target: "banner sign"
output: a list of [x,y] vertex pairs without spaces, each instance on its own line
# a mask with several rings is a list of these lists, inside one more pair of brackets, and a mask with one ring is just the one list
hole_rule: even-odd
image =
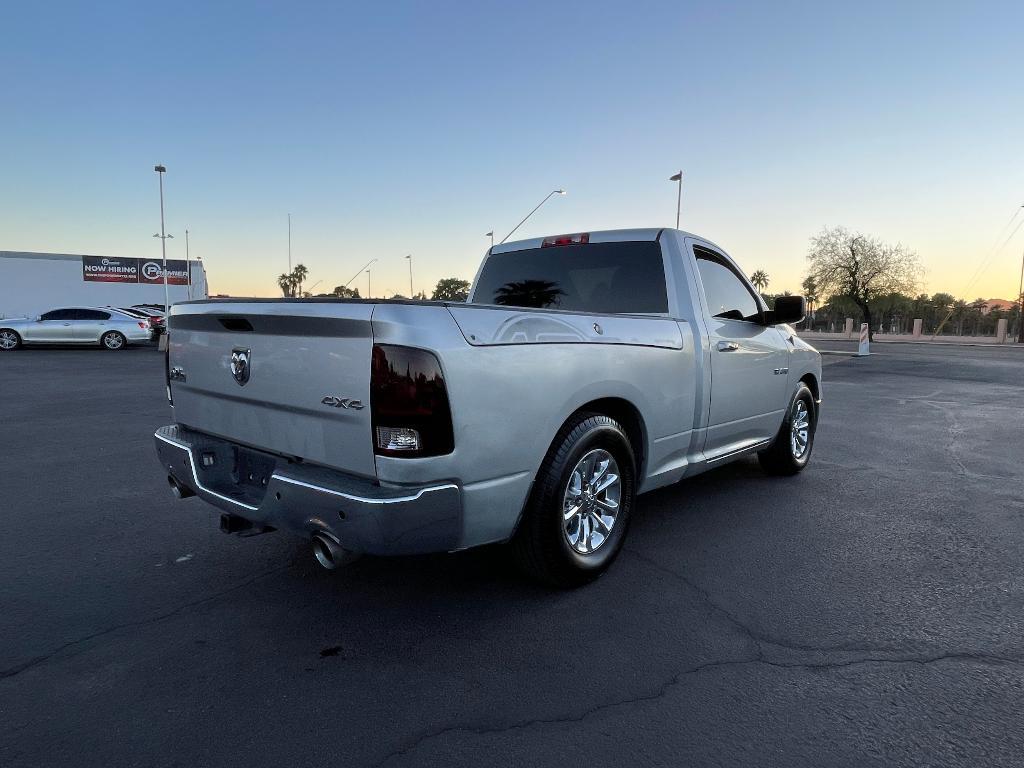
[[[163,282],[162,261],[158,260],[139,260],[139,283],[153,284]],[[188,278],[187,265],[185,260],[167,260],[167,281],[169,285],[188,285]]]
[[[92,256],[82,256],[83,277],[84,281],[142,284],[163,284],[162,260],[152,260],[129,258],[119,258]],[[167,260],[167,281],[169,285],[187,285],[189,281],[187,261],[183,260]]]
[[121,259],[92,256],[82,256],[83,280],[88,281],[130,283],[139,283],[139,267],[137,259]]

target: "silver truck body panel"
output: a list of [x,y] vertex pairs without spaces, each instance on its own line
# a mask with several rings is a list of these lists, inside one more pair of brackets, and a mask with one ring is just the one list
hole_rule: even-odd
[[[176,422],[222,438],[366,477],[375,477],[369,413],[369,382],[372,341],[370,320],[373,303],[235,303],[176,304],[171,310],[170,363],[181,368],[186,379],[173,383]],[[237,350],[247,350],[248,380],[241,385],[232,373],[232,354]],[[333,396],[359,402],[363,408],[342,408],[323,405],[323,398]],[[227,329],[234,323],[252,323],[253,331]]]
[[[514,531],[536,475],[559,428],[578,410],[598,401],[614,401],[634,410],[640,418],[640,492],[664,486],[760,447],[775,436],[796,382],[807,375],[820,382],[820,356],[787,329],[708,317],[693,251],[694,243],[728,256],[710,242],[673,229],[591,233],[591,242],[656,240],[661,244],[668,287],[668,313],[651,315],[612,315],[467,304],[317,300],[197,302],[174,305],[170,319],[170,366],[180,366],[185,380],[172,382],[175,420],[186,427],[374,484],[385,492],[414,497],[423,488],[450,485],[458,489],[458,532],[452,550],[507,539]],[[451,406],[455,449],[446,455],[415,459],[373,455],[369,383],[371,348],[374,343],[410,346],[434,352],[440,362]],[[241,386],[232,375],[232,352],[239,347],[249,351],[250,379]],[[495,246],[494,254],[541,246],[538,239]],[[321,402],[327,396],[357,400],[366,408],[338,408]],[[250,321],[253,331],[229,330],[222,319]],[[720,340],[739,345],[732,353],[717,351]]]

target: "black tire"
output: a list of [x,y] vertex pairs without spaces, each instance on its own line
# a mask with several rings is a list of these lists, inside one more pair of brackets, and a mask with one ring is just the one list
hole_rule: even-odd
[[22,345],[22,340],[19,334],[12,329],[4,328],[0,328],[0,351],[13,351],[19,349]]
[[[559,431],[540,468],[524,513],[511,544],[514,556],[522,570],[529,576],[547,585],[564,588],[575,587],[591,582],[605,572],[618,555],[627,533],[636,492],[636,463],[633,449],[623,427],[608,416],[592,413],[579,413]],[[571,481],[581,461],[593,457],[598,463],[593,467],[596,474],[606,453],[614,459],[603,478],[613,474],[610,470],[617,464],[619,483],[617,490],[618,506],[609,530],[600,527],[601,515],[609,516],[610,510],[599,505],[610,503],[609,490],[579,495],[581,508],[594,510],[583,526],[583,511],[572,517],[577,522],[577,545],[570,542],[571,534],[566,530],[571,524],[563,515]],[[592,551],[580,553],[575,546],[587,547],[594,542]],[[598,534],[603,540],[594,543]]]
[[104,349],[113,351],[122,350],[127,347],[127,341],[123,334],[117,331],[109,331],[101,335],[100,344]]
[[[813,394],[806,384],[801,382],[787,406],[786,414],[778,433],[770,447],[758,453],[760,463],[765,472],[772,475],[789,476],[800,472],[807,464],[812,453],[817,420],[817,412]],[[794,444],[793,435],[793,421],[801,412],[805,412],[807,421],[806,434],[806,444],[801,446],[798,438]]]

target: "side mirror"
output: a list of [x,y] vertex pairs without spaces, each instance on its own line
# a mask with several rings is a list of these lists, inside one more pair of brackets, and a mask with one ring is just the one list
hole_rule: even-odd
[[785,324],[794,324],[804,320],[806,313],[806,299],[802,296],[780,296],[775,299],[774,310],[768,313],[768,320],[772,325]]

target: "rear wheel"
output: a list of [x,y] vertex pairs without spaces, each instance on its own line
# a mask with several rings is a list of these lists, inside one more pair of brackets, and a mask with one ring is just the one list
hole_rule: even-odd
[[0,351],[12,351],[17,349],[21,346],[22,342],[19,334],[12,329],[0,328]]
[[539,472],[529,501],[512,543],[517,562],[529,576],[552,586],[573,587],[590,582],[607,570],[621,549],[628,529],[635,493],[635,462],[633,450],[622,426],[607,416],[589,413],[576,415],[557,435]]
[[810,389],[802,381],[789,404],[786,416],[772,445],[757,455],[762,467],[767,473],[777,475],[792,475],[802,470],[808,463],[813,446],[816,423],[815,403]]
[[125,338],[120,332],[114,331],[107,331],[101,338],[101,346],[108,350],[120,350],[126,347],[127,343]]

